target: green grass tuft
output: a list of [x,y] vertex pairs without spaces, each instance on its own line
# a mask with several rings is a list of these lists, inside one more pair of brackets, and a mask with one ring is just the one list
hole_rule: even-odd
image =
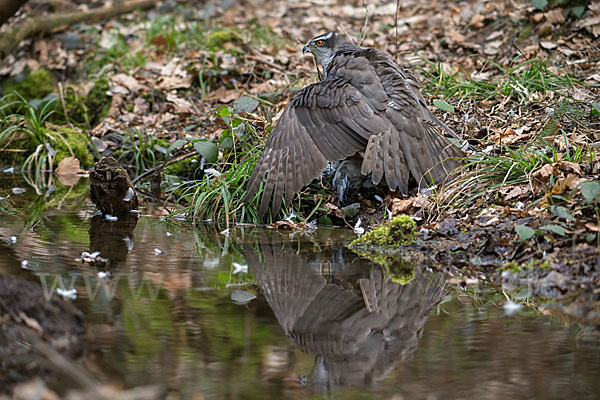
[[498,70],[499,76],[490,79],[480,80],[473,79],[468,72],[464,70],[451,73],[445,71],[442,63],[436,64],[426,59],[431,70],[423,68],[419,69],[425,74],[426,79],[423,91],[430,95],[442,95],[447,98],[457,98],[459,104],[468,100],[483,101],[501,98],[509,98],[519,102],[540,100],[546,97],[550,91],[565,98],[564,90],[583,85],[581,81],[564,71],[549,68],[546,61],[536,57],[519,63],[511,67],[506,67],[490,61],[492,66]]

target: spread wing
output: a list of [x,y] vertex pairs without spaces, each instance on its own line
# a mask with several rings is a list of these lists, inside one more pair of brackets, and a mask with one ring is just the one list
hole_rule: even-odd
[[361,150],[366,150],[361,170],[364,175],[370,174],[374,183],[378,184],[384,176],[389,189],[407,193],[409,176],[413,176],[419,184],[440,182],[461,163],[457,158],[465,156],[440,133],[443,128],[450,130],[428,110],[414,78],[394,63],[389,54],[373,49],[337,54],[327,71],[327,78],[298,92],[284,111],[265,148],[250,178],[244,202],[252,199],[259,190],[261,182],[265,181],[259,211],[263,217],[272,201],[273,216],[278,213],[283,200],[288,205],[293,195],[319,175],[329,161],[343,160]]
[[[453,170],[461,165],[460,159],[466,155],[441,134],[444,130],[455,136],[454,132],[439,120],[427,109],[426,102],[419,90],[419,85],[412,72],[404,70],[395,64],[387,52],[369,49],[366,54],[381,81],[383,87],[390,100],[385,111],[386,115],[392,123],[398,135],[374,137],[372,141],[376,142],[398,141],[401,149],[401,156],[405,161],[404,165],[416,179],[419,185],[441,183]],[[365,155],[365,161],[375,157],[378,146],[374,145],[372,152],[368,147]],[[362,173],[369,173],[369,163],[363,162]],[[391,189],[390,178],[394,178],[386,171],[386,179]],[[399,184],[401,191],[405,193],[405,181]]]
[[369,136],[390,129],[391,125],[388,119],[377,111],[384,109],[387,98],[373,70],[364,58],[345,57],[339,60],[338,73],[305,88],[298,92],[284,111],[273,132],[267,141],[264,153],[259,160],[249,180],[245,201],[252,199],[259,190],[261,182],[265,180],[259,211],[264,216],[271,200],[273,216],[278,214],[283,198],[287,205],[292,199],[294,194],[321,174],[328,161],[342,160],[366,148]]

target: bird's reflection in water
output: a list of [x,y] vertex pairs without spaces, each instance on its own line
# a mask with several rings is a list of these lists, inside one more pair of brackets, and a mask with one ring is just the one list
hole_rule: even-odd
[[364,260],[343,248],[324,255],[312,255],[298,253],[291,246],[277,243],[260,244],[260,251],[247,251],[247,261],[279,323],[287,335],[304,351],[316,356],[315,366],[304,382],[315,392],[326,391],[336,386],[372,385],[380,381],[402,361],[412,358],[430,312],[446,295],[443,275],[430,273],[420,266],[415,269],[412,280],[404,285],[396,282],[384,268]]

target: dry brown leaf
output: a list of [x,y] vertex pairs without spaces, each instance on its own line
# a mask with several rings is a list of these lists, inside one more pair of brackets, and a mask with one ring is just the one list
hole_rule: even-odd
[[65,157],[59,164],[55,172],[57,176],[58,180],[62,185],[69,186],[73,186],[77,184],[82,176],[78,174],[85,173],[80,167],[80,163],[78,159],[74,157]]
[[20,311],[19,316],[28,327],[41,334],[45,331],[43,329],[37,320],[31,317],[27,316],[24,312]]
[[511,190],[505,195],[505,200],[509,201],[513,199],[516,199],[529,192],[529,188],[527,187],[518,186],[516,187],[515,187]]
[[466,37],[458,32],[452,31],[446,33],[446,36],[456,43],[463,43],[466,39]]
[[538,185],[547,183],[549,181],[550,177],[557,174],[553,165],[549,164],[546,164],[536,171],[532,173],[532,178],[534,182],[534,183],[539,184]]
[[489,42],[485,45],[484,49],[484,53],[488,55],[495,55],[499,53],[503,44],[502,40],[499,40],[495,41]]
[[554,43],[549,41],[540,41],[540,46],[545,49],[554,49],[558,46]]
[[172,93],[168,93],[166,97],[166,101],[173,103],[176,107],[174,111],[178,113],[191,113],[194,107],[192,103],[184,99],[177,96],[176,94]]
[[599,232],[600,230],[600,226],[597,224],[591,223],[593,222],[589,222],[585,224],[585,227],[591,231],[595,232]]
[[193,79],[191,75],[185,77],[175,76],[164,76],[159,78],[158,87],[162,89],[168,90],[179,89],[186,89],[191,87]]
[[112,95],[126,95],[130,93],[130,92],[134,94],[142,90],[143,89],[147,89],[147,87],[139,83],[137,79],[132,76],[128,75],[124,73],[120,73],[111,77],[109,83],[109,90]]
[[554,164],[559,170],[560,170],[567,173],[574,173],[580,176],[583,176],[583,173],[579,164],[563,160],[561,160]]
[[403,213],[406,213],[411,208],[413,203],[413,199],[399,199],[397,198],[392,200],[392,214],[395,215]]
[[475,14],[477,15],[473,15],[469,22],[469,25],[474,28],[480,28],[484,26],[483,22],[484,18],[484,16],[480,14]]
[[553,24],[561,23],[565,22],[565,19],[563,13],[564,10],[561,8],[556,8],[545,13],[544,16],[548,22],[552,23]]
[[56,175],[75,175],[85,171],[81,171],[80,162],[77,158],[73,157],[65,157],[59,164],[55,172]]
[[538,23],[544,18],[544,14],[542,13],[538,13],[531,16],[531,20],[536,23]]
[[221,103],[228,103],[238,98],[239,96],[239,90],[232,89],[230,90],[226,89],[225,86],[221,86],[216,90],[212,92],[210,96],[205,100],[216,100]]

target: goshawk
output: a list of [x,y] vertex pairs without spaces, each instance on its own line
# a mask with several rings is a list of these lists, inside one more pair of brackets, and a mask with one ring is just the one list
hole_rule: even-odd
[[303,53],[311,52],[325,72],[324,78],[304,88],[295,94],[281,116],[249,180],[245,201],[252,199],[259,190],[261,182],[266,178],[260,204],[260,215],[265,215],[271,202],[273,215],[277,215],[283,200],[287,206],[296,193],[321,174],[328,162],[342,160],[364,151],[361,174],[370,175],[374,184],[378,184],[384,178],[390,190],[400,190],[402,194],[407,194],[409,176],[412,175],[419,185],[441,183],[460,163],[464,153],[442,135],[442,131],[452,132],[428,110],[417,81],[410,71],[405,70],[396,64],[389,53],[378,49],[357,47],[334,31],[314,38],[303,49]]

